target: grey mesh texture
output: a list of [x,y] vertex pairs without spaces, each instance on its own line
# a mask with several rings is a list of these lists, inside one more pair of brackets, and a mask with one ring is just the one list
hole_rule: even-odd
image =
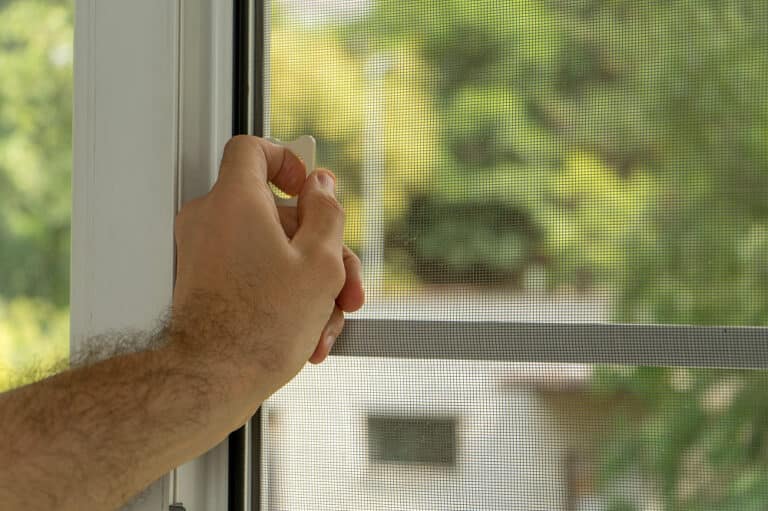
[[347,217],[346,243],[363,259],[368,304],[352,315],[328,362],[306,370],[264,405],[263,510],[527,510],[612,511],[764,509],[768,504],[768,380],[762,370],[768,360],[768,86],[768,7],[758,0],[641,2],[621,1],[448,0],[439,2],[284,0],[270,3],[268,97],[270,135],[286,141],[307,133],[318,140],[318,165],[335,171]]

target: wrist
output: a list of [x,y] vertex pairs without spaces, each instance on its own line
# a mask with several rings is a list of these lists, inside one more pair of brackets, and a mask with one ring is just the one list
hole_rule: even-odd
[[312,352],[304,354],[294,340],[297,321],[286,325],[269,303],[258,304],[248,299],[245,290],[236,290],[219,294],[196,290],[175,297],[174,309],[169,331],[171,343],[185,356],[198,363],[202,363],[236,392],[265,399],[293,377],[308,359]]
[[197,355],[189,352],[185,347],[172,342],[160,350],[158,355],[167,360],[166,365],[173,367],[173,371],[184,374],[186,391],[194,395],[195,408],[200,415],[197,424],[204,425],[201,439],[210,447],[211,439],[222,440],[230,433],[242,425],[255,411],[262,399],[246,392],[222,365],[215,363],[207,363]]
[[237,347],[241,341],[237,338],[231,328],[217,327],[212,320],[205,320],[206,327],[197,329],[189,325],[182,326],[180,322],[175,321],[169,330],[167,342],[163,349],[167,358],[171,359],[176,366],[183,366],[195,381],[199,382],[202,390],[210,401],[210,413],[214,420],[225,425],[228,433],[242,425],[274,390],[270,388],[270,382],[274,379],[249,362],[249,358],[238,351]]

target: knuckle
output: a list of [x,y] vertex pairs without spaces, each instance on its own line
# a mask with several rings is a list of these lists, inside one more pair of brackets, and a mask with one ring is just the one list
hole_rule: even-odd
[[346,273],[344,268],[340,261],[337,260],[335,265],[333,267],[329,272],[329,277],[333,286],[337,290],[337,294],[341,290],[345,282],[346,277]]
[[265,157],[262,146],[258,142],[257,137],[246,135],[236,135],[228,140],[225,145],[222,160],[221,160],[219,177],[234,172],[245,170],[242,163],[249,158],[264,159]]
[[231,138],[226,142],[225,147],[225,152],[228,151],[234,150],[242,146],[246,145],[250,145],[250,138],[248,135],[244,135],[240,134],[241,135],[236,135]]
[[341,257],[337,250],[333,250],[329,247],[322,245],[317,247],[314,252],[314,258],[318,266],[331,269],[338,265],[341,265]]
[[345,218],[346,213],[343,207],[334,196],[327,194],[318,194],[317,200],[320,206],[321,207],[329,211],[343,221]]
[[345,250],[347,254],[347,258],[351,265],[356,267],[360,267],[362,266],[362,262],[359,256],[351,249],[345,246]]
[[315,265],[315,269],[319,275],[324,275],[331,285],[335,287],[342,287],[346,277],[346,273],[341,255],[337,250],[333,250],[325,247],[318,247],[314,252],[313,256]]

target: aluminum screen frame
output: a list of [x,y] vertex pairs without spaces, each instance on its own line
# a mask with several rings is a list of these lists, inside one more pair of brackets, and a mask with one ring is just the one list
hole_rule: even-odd
[[[422,359],[471,360],[552,363],[582,363],[734,369],[768,369],[768,327],[712,327],[622,324],[543,323],[409,320],[384,319],[350,319],[330,354],[337,356],[373,357]],[[509,339],[508,343],[500,345],[498,339]],[[458,342],[473,338],[472,344]]]

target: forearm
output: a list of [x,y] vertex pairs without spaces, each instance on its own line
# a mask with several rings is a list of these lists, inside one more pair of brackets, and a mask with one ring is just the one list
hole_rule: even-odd
[[[306,178],[304,163],[289,151],[258,138],[242,136],[231,140],[225,149],[217,183],[207,195],[186,204],[175,220],[177,257],[172,319],[162,348],[118,356],[90,366],[72,370],[0,396],[0,508],[5,509],[55,509],[59,511],[115,509],[173,467],[209,449],[251,416],[262,401],[295,376],[308,360],[322,361],[344,325],[343,311],[354,311],[363,305],[360,261],[343,246],[344,214],[334,195],[335,177],[322,169]],[[270,180],[286,193],[299,196],[298,207],[278,212],[268,184]]]
[[245,410],[221,409],[226,385],[208,368],[199,362],[193,363],[170,344],[160,349],[123,355],[86,367],[69,371],[0,396],[0,422],[2,429],[0,444],[0,499],[4,509],[55,509],[59,510],[114,509],[175,466],[203,452],[222,439],[236,426],[237,418]]

